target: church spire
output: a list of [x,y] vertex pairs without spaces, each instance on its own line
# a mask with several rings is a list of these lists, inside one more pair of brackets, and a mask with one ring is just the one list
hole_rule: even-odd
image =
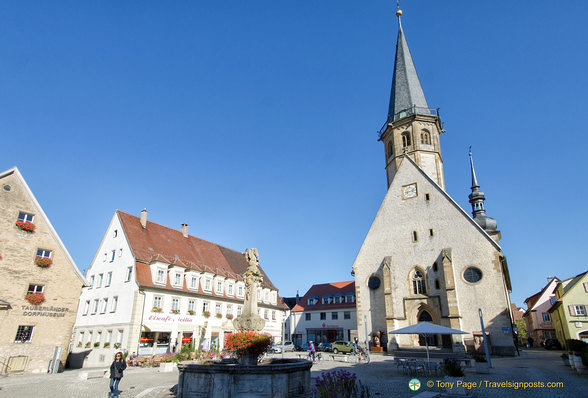
[[485,215],[486,211],[484,206],[485,196],[481,190],[476,177],[471,149],[470,146],[469,154],[472,179],[472,184],[471,188],[472,192],[468,197],[472,207],[472,211],[473,219],[483,228],[487,231],[495,231],[497,227],[497,224],[495,220]]
[[407,42],[401,25],[400,18],[402,11],[398,10],[396,14],[399,20],[399,28],[396,49],[395,61],[388,116],[388,121],[392,122],[406,116],[413,114],[422,114],[429,115],[430,111],[415,68]]

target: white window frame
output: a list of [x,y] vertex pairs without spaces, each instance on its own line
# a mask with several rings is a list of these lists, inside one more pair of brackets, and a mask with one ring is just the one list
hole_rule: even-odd
[[19,212],[19,214],[17,220],[23,222],[29,222],[33,223],[34,219],[34,215],[24,212]]
[[172,297],[171,308],[171,310],[174,310],[179,311],[180,309],[180,299],[177,297]]
[[157,283],[164,284],[165,282],[165,270],[161,269],[157,269],[156,271],[156,275],[155,282]]
[[191,299],[188,302],[188,311],[195,311],[195,304],[196,306],[195,300]]
[[239,297],[243,297],[243,287],[244,286],[240,285],[238,287],[238,295]]
[[223,290],[223,282],[221,280],[217,280],[216,287],[216,293],[221,294],[222,294]]
[[237,308],[237,314],[238,316],[242,314],[242,306],[238,305]]
[[203,312],[210,312],[210,305],[208,301],[203,301]]
[[227,289],[227,293],[229,296],[233,296],[233,291],[234,285],[232,284],[228,284]]
[[94,299],[92,310],[92,314],[96,314],[98,312],[99,308],[99,299]]
[[118,301],[118,296],[114,296],[112,300],[110,312],[112,313],[116,312]]
[[162,308],[163,306],[163,297],[158,295],[154,295],[153,298],[153,308]]
[[134,267],[130,266],[127,269],[127,274],[125,282],[130,282],[131,280],[133,268]]
[[37,249],[37,252],[36,257],[41,258],[46,258],[50,259],[52,255],[52,251],[51,250],[41,249]]
[[101,274],[98,274],[97,284],[96,288],[100,288],[102,287],[103,277],[103,273],[99,273]]
[[107,273],[107,275],[105,283],[105,287],[107,287],[111,285],[112,281],[112,271],[111,271]]
[[119,329],[118,332],[117,340],[116,342],[120,344],[122,344],[124,332],[124,329]]
[[215,314],[222,314],[222,307],[221,303],[216,303],[215,306]]
[[[33,325],[19,325],[17,329],[17,333],[14,340],[15,343],[30,343],[32,340],[34,332],[35,326]],[[21,334],[26,331],[30,329],[30,332],[27,340],[18,339],[19,335],[23,335]],[[25,329],[21,330],[21,328],[29,328],[25,330]]]
[[115,249],[111,251],[111,257],[110,262],[114,262],[114,261],[116,257],[116,251]]
[[90,300],[86,300],[84,306],[84,310],[83,315],[88,315],[90,308]]
[[104,298],[102,301],[102,308],[100,313],[103,314],[107,312],[108,310],[108,298]]
[[182,277],[181,273],[177,272],[174,275],[174,285],[177,286],[182,286]]
[[204,290],[207,291],[211,291],[212,286],[211,285],[211,279],[209,278],[205,278],[205,285]]
[[[27,292],[28,293],[43,293],[44,291],[44,285],[30,284],[29,285]],[[34,288],[32,289],[31,290],[31,285]]]
[[90,277],[90,284],[89,289],[92,289],[94,286],[95,277],[96,276],[92,275]]
[[198,287],[198,278],[194,276],[192,276],[190,282],[190,289],[196,290]]

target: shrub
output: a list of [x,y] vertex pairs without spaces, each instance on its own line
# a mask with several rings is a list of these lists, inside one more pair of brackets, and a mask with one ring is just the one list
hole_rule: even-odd
[[313,392],[317,398],[342,398],[369,397],[370,395],[368,388],[359,382],[355,374],[342,370],[337,370],[330,372],[322,372],[320,376],[316,378],[315,385]]
[[236,353],[240,356],[247,355],[260,355],[268,349],[272,342],[269,336],[250,331],[244,331],[227,335],[225,339],[225,348]]
[[461,367],[460,361],[456,359],[452,358],[445,358],[441,364],[441,367],[447,376],[452,377],[459,377],[464,376],[464,373]]
[[567,340],[566,341],[566,345],[568,349],[568,351],[571,351],[575,353],[580,353],[586,347],[588,347],[588,344],[583,341],[575,339],[569,339]]
[[487,361],[485,356],[483,355],[473,355],[473,358],[475,361],[476,362],[486,363]]

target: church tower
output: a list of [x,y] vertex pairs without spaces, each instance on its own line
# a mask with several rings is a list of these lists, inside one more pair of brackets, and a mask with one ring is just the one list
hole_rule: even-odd
[[432,179],[444,189],[443,165],[440,148],[440,133],[444,132],[441,126],[438,109],[429,108],[416,71],[400,21],[402,11],[398,10],[396,14],[399,21],[399,28],[397,42],[391,94],[387,121],[379,132],[379,140],[384,143],[387,175],[387,183],[389,187],[404,156],[408,156]]

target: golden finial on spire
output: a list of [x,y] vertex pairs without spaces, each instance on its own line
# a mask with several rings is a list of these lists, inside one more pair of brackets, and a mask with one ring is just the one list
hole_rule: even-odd
[[396,13],[396,15],[399,19],[400,18],[402,14],[402,10],[398,9]]

